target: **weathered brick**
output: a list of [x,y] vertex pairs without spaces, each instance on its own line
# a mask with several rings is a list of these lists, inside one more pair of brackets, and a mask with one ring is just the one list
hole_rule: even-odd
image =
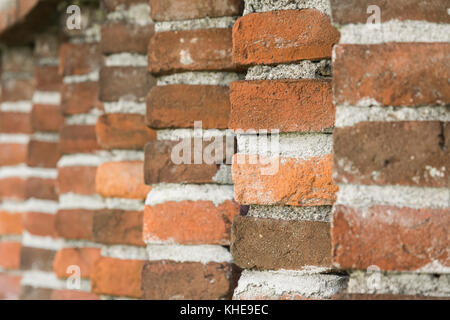
[[30,198],[58,201],[58,194],[56,188],[56,179],[46,179],[37,177],[33,177],[26,180],[25,193],[25,198],[29,199]]
[[104,66],[101,70],[100,75],[100,101],[117,101],[125,98],[139,101],[143,101],[151,87],[156,84],[156,80],[148,72],[145,67],[108,67]]
[[58,142],[49,142],[45,141],[31,140],[28,145],[27,160],[27,165],[31,167],[51,168],[55,168],[58,161],[60,157],[59,148]]
[[160,32],[155,34],[150,41],[148,52],[149,61],[148,66],[150,73],[159,74],[174,72],[191,71],[235,70],[236,66],[232,61],[232,38],[231,29],[205,29],[201,30],[191,30]]
[[144,120],[144,116],[135,114],[106,114],[99,117],[96,126],[97,139],[100,146],[104,149],[138,149],[142,150],[147,142],[151,141],[156,139],[156,131],[146,127]]
[[397,271],[414,271],[422,269],[439,272],[439,265],[443,268],[450,266],[450,259],[448,253],[448,226],[450,222],[450,209],[421,209],[401,208],[390,206],[373,206],[366,209],[359,209],[338,205],[333,210],[333,222],[331,231],[333,263],[344,269],[366,269],[374,264],[382,270]]
[[26,189],[26,180],[21,178],[11,177],[13,178],[6,178],[0,179],[0,198],[14,200],[23,200],[25,199]]
[[4,211],[0,211],[0,235],[22,234],[22,215],[23,214]]
[[78,210],[59,210],[55,218],[55,227],[57,235],[62,238],[73,239],[93,240],[93,235],[92,231],[93,227],[94,212],[90,210],[76,209]]
[[32,235],[48,237],[56,237],[55,228],[55,215],[51,214],[42,213],[36,212],[27,212],[23,214],[23,229]]
[[75,83],[63,84],[61,94],[61,109],[63,113],[67,115],[76,114],[86,113],[93,109],[98,109],[103,110],[103,104],[99,101],[98,97],[99,93],[99,86],[98,82],[83,82],[79,83]]
[[[26,74],[26,73],[30,74],[34,72],[35,65],[35,61],[33,58],[33,49],[29,46],[11,46],[2,52],[2,56],[1,58],[2,62],[2,66],[3,72],[8,73]],[[4,9],[0,10],[3,11]]]
[[231,222],[234,216],[239,213],[239,206],[233,201],[227,201],[217,206],[209,201],[183,201],[179,202],[167,202],[153,206],[146,206],[144,216],[143,236],[145,241],[150,242],[174,242],[182,244],[210,244],[229,245]]
[[62,81],[62,77],[59,75],[57,66],[36,66],[34,75],[36,86],[36,90],[45,91],[59,91],[61,86]]
[[21,270],[29,270],[44,271],[53,272],[53,261],[55,254],[55,252],[51,250],[36,248],[22,246],[21,250],[20,261],[20,266]]
[[69,167],[62,167],[58,168],[58,190],[60,194],[68,193],[72,193],[84,195],[92,195],[96,193],[95,186],[95,179],[97,167],[85,166],[73,166]]
[[17,275],[4,274],[0,273],[0,300],[18,300],[19,298],[21,287],[21,277]]
[[188,262],[180,263],[162,260],[164,261],[149,261],[145,263],[142,273],[142,279],[143,297],[146,299],[166,299],[201,300],[230,299],[239,275],[239,271],[231,263],[221,263],[211,262],[204,264],[197,262]]
[[90,278],[93,271],[94,264],[100,257],[100,253],[101,249],[97,248],[63,248],[57,252],[54,261],[53,265],[53,269],[57,277],[64,278],[68,277],[73,274],[70,271],[68,274],[68,267],[72,265],[77,265],[80,269],[80,276],[83,278]]
[[35,87],[35,83],[34,78],[30,77],[31,78],[10,79],[2,81],[2,100],[3,102],[7,101],[11,102],[16,101],[30,101],[33,96]]
[[144,261],[134,260],[124,260],[105,257],[101,257],[95,264],[93,273],[91,277],[91,282],[92,292],[98,294],[103,294],[119,296],[125,296],[137,298],[142,297],[141,282],[142,276],[142,272]]
[[93,238],[96,242],[108,244],[120,244],[140,246],[144,245],[142,233],[143,225],[143,212],[116,210],[101,210],[96,212],[95,213],[93,219]]
[[371,5],[376,5],[380,8],[381,16],[381,22],[385,22],[391,20],[420,20],[439,23],[450,23],[450,17],[447,13],[448,1],[444,0],[425,1],[415,0],[379,1],[365,0],[330,0],[333,22],[339,24],[362,23],[366,23],[368,18],[374,13],[367,13],[367,8]]
[[18,269],[20,265],[20,261],[21,243],[19,242],[0,242],[0,266],[1,268],[10,269]]
[[97,142],[95,130],[95,126],[87,125],[67,125],[62,128],[60,135],[60,145],[59,143],[60,152],[64,154],[77,153],[88,153],[99,149]]
[[335,49],[335,58],[333,64],[334,79],[333,84],[334,99],[336,104],[349,104],[354,105],[360,103],[380,104],[384,106],[417,106],[431,104],[444,105],[450,103],[450,92],[446,83],[441,80],[450,78],[450,68],[448,64],[450,57],[450,43],[389,43],[378,45],[338,45]]
[[310,266],[327,267],[331,266],[331,257],[330,224],[326,222],[316,221],[291,221],[272,219],[264,219],[251,217],[237,216],[233,219],[231,242],[231,252],[235,263],[240,267],[250,269],[254,268],[263,269],[300,269],[306,266]]
[[157,86],[152,88],[148,96],[147,103],[147,116],[146,120],[148,125],[153,128],[190,128],[194,126],[194,121],[202,121],[202,128],[207,129],[216,128],[225,130],[228,126],[228,122],[230,111],[229,88],[225,86],[197,85],[190,85],[176,84],[178,85]]
[[273,163],[277,163],[276,159],[267,159],[263,157],[258,159],[257,164],[251,164],[249,156],[241,155],[242,159],[241,164],[237,163],[237,159],[238,155],[235,155],[233,161],[233,175],[235,198],[240,204],[260,204],[271,205],[276,204],[304,206],[332,205],[336,198],[336,194],[338,187],[333,183],[332,176],[332,155],[318,157],[314,157],[306,160],[293,158],[280,158],[278,164],[278,171],[271,175],[263,175],[264,170],[272,171]]
[[98,167],[96,175],[96,192],[104,197],[116,197],[123,198],[140,199],[144,200],[151,189],[151,187],[144,184],[144,178],[143,161],[130,161],[126,162],[113,162],[103,163]]
[[32,133],[31,122],[31,118],[29,113],[9,112],[0,112],[0,133],[10,133],[14,134],[19,133],[28,134]]
[[102,56],[100,50],[100,46],[96,43],[63,43],[60,48],[59,57],[59,74],[64,76],[75,75],[81,75],[90,73],[99,70],[102,60]]
[[31,118],[31,126],[34,132],[58,132],[63,125],[64,119],[61,113],[59,106],[49,105],[35,104],[32,109]]
[[360,184],[399,185],[438,187],[450,187],[450,124],[432,121],[420,122],[406,121],[402,122],[367,122],[359,123],[351,127],[337,128],[334,133],[334,171],[333,176],[336,181]]
[[243,0],[150,0],[151,16],[154,21],[186,20],[191,19],[209,17],[238,16],[242,14],[244,2]]
[[104,54],[111,54],[124,52],[128,52],[142,54],[147,54],[148,44],[150,39],[154,33],[154,26],[152,25],[142,26],[120,22],[110,22],[103,25],[101,31],[101,49]]
[[25,163],[27,155],[27,144],[5,143],[0,143],[0,166],[11,166],[16,165],[21,163]]
[[332,102],[331,80],[269,80],[267,81],[245,81],[233,82],[230,87],[231,113],[229,125],[231,129],[257,130],[262,129],[277,129],[283,132],[303,132],[322,131],[333,127],[335,118],[335,107]]
[[50,300],[99,300],[100,298],[99,296],[90,292],[71,290],[53,290],[51,294]]
[[250,14],[238,19],[233,28],[233,61],[241,65],[258,64],[269,64],[293,62],[306,59],[322,59],[331,57],[333,45],[339,42],[339,33],[331,24],[330,18],[326,14],[314,9],[307,9],[303,10],[287,10]]

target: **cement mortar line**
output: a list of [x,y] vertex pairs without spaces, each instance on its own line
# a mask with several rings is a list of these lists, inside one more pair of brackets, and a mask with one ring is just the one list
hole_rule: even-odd
[[407,21],[392,20],[377,24],[350,24],[342,26],[338,26],[341,35],[340,40],[340,44],[379,44],[391,42],[404,43],[430,43],[437,42],[446,43],[450,42],[450,24],[430,23],[432,22],[405,20]]
[[4,133],[0,134],[0,143],[5,144],[28,144],[30,139],[30,135],[26,134],[2,134]]
[[26,213],[31,212],[36,213],[40,213],[53,215],[57,213],[59,206],[58,201],[32,198],[22,201],[3,200],[0,204],[0,210],[9,212],[14,213]]
[[195,72],[186,72],[173,74],[169,75],[165,75],[157,77],[157,85],[160,86],[177,84],[196,85],[207,85],[228,86],[232,82],[244,79],[245,75],[233,72],[209,72],[197,71]]
[[36,132],[31,135],[30,139],[35,141],[46,142],[59,142],[59,133],[49,132]]
[[96,125],[97,123],[98,117],[105,113],[101,110],[97,109],[92,109],[87,113],[79,114],[67,116],[65,118],[65,124],[68,125]]
[[63,167],[86,166],[92,166],[96,167],[106,162],[114,162],[137,161],[144,161],[144,152],[139,150],[130,150],[114,149],[112,150],[103,150],[92,153],[82,154],[84,153],[75,154],[63,155],[58,162],[57,167],[59,168]]
[[193,138],[203,138],[208,139],[214,137],[224,137],[228,136],[231,140],[235,136],[233,132],[227,129],[199,129],[188,128],[184,129],[163,129],[157,130],[157,140],[164,141],[178,141],[182,139]]
[[32,102],[28,100],[21,100],[23,101],[8,102],[4,102],[0,103],[0,111],[3,112],[25,113],[30,113],[32,109]]
[[59,195],[59,210],[73,210],[77,209],[96,210],[110,209],[114,210],[137,211],[144,211],[144,201],[142,200],[125,198],[114,198],[110,197],[106,198],[102,197],[99,195],[83,195],[71,193],[65,193]]
[[48,105],[59,106],[61,103],[61,96],[60,92],[48,91],[42,91],[36,90],[33,95],[32,99],[32,103],[35,104],[43,104]]
[[82,75],[72,75],[63,77],[63,83],[67,84],[71,84],[87,82],[98,82],[99,80],[99,70],[95,70],[95,71]]
[[245,0],[245,6],[243,14],[244,15],[255,13],[284,10],[316,9],[326,14],[330,15],[331,11],[329,0]]
[[331,79],[331,59],[325,59],[318,62],[314,62],[309,60],[305,60],[298,62],[289,64],[267,65],[256,65],[249,68],[246,75],[245,80],[249,81],[256,80],[288,80],[311,79]]
[[123,100],[118,100],[120,101],[110,102],[104,102],[104,109],[106,114],[131,114],[146,115],[146,102],[139,102]]
[[226,262],[230,263],[233,261],[230,252],[224,247],[217,245],[190,245],[168,244],[148,244],[146,248],[148,259],[150,261],[170,260],[177,262],[199,262],[203,264],[206,264],[210,262],[219,262],[217,263]]
[[107,14],[107,22],[125,22],[129,24],[133,24],[139,26],[145,26],[153,24],[153,22],[150,16],[151,9],[149,4],[136,4],[131,6],[126,10],[121,10],[123,9],[116,10]]
[[450,122],[450,106],[433,106],[411,107],[398,107],[373,105],[369,107],[367,106],[358,106],[338,105],[336,109],[336,116],[335,127],[340,128],[351,126],[361,122],[366,122],[385,121],[389,122],[398,121],[437,121]]
[[59,58],[57,57],[48,57],[44,58],[39,58],[37,61],[37,65],[40,66],[52,66],[56,67],[59,66]]
[[[37,288],[41,288],[61,290],[67,289],[69,288],[68,284],[71,279],[66,279],[68,280],[57,278],[53,272],[49,272],[39,271],[31,270],[33,271],[24,271],[22,274],[21,286],[29,286]],[[91,287],[90,280],[81,279],[80,283],[82,288],[76,290],[87,292],[91,292]]]
[[28,178],[57,179],[57,170],[52,168],[43,168],[29,167],[25,164],[20,164],[13,166],[6,166],[0,167],[0,179],[2,179],[14,177],[26,179]]
[[194,19],[185,20],[171,21],[155,22],[155,33],[174,31],[191,30],[205,29],[226,28],[232,28],[236,21],[240,17],[236,16],[230,16],[226,17],[209,18],[209,17]]
[[250,205],[247,215],[249,217],[264,219],[273,219],[289,221],[311,221],[330,222],[332,206],[326,206],[302,207],[288,206]]
[[105,56],[104,62],[105,66],[110,67],[147,67],[148,63],[148,59],[147,55],[138,54],[134,53],[122,52],[124,53],[118,53]]

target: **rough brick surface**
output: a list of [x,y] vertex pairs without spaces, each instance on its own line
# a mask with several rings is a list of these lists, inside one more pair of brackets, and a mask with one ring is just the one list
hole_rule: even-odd
[[25,199],[26,187],[26,180],[25,180],[21,178],[17,178],[13,177],[14,178],[6,178],[0,179],[0,197],[4,199],[19,200],[23,200]]
[[20,262],[20,266],[21,270],[27,270],[44,271],[53,272],[53,263],[55,252],[51,250],[36,248],[22,246],[21,251]]
[[144,99],[152,86],[155,85],[156,81],[147,71],[145,67],[102,67],[100,74],[100,94],[99,96],[101,101],[117,101],[124,98],[127,100],[139,101]]
[[14,134],[19,133],[28,134],[32,133],[31,122],[31,118],[29,113],[7,112],[0,112],[0,133],[9,133]]
[[154,25],[140,26],[119,22],[110,22],[102,26],[101,33],[101,49],[104,54],[112,54],[124,52],[128,52],[142,54],[147,54],[147,50],[149,41],[154,32]]
[[31,115],[31,125],[33,130],[37,132],[58,132],[62,126],[64,121],[61,111],[59,106],[50,105],[34,104]]
[[49,142],[45,141],[31,140],[28,145],[27,160],[27,165],[31,167],[51,168],[55,168],[58,161],[60,157],[59,148],[58,142]]
[[229,299],[235,286],[239,272],[230,263],[221,263],[211,262],[204,265],[197,262],[188,262],[180,263],[169,261],[151,261],[145,263],[142,274],[142,279],[143,297],[146,299],[194,299],[196,300]]
[[69,266],[74,265],[78,266],[80,269],[80,276],[83,278],[90,278],[92,273],[95,262],[100,258],[100,248],[63,248],[57,252],[54,260],[53,267],[55,273],[57,277],[64,278],[71,276],[73,271],[67,269]]
[[100,67],[102,59],[100,47],[97,43],[65,43],[60,46],[59,60],[60,58],[59,69],[59,73],[64,76],[75,75],[82,75],[97,71]]
[[16,79],[10,79],[2,81],[2,100],[11,102],[16,101],[22,101],[31,100],[34,92],[35,87],[35,83],[34,78],[20,78]]
[[231,29],[205,29],[203,30],[193,30],[173,31],[156,33],[150,41],[148,52],[149,61],[148,66],[150,72],[156,74],[186,71],[196,71],[231,70],[236,68],[232,61],[232,40]]
[[230,87],[231,113],[229,125],[230,129],[252,129],[256,130],[263,129],[277,129],[283,132],[298,132],[320,131],[333,127],[334,123],[335,108],[332,102],[331,81],[327,80],[270,80],[266,81],[241,81],[232,83]]
[[39,66],[35,68],[35,74],[36,90],[45,91],[59,91],[62,81],[62,77],[58,73],[58,66]]
[[144,121],[144,116],[133,114],[106,114],[99,117],[96,126],[97,139],[100,146],[104,149],[143,149],[146,143],[156,139],[156,132],[153,130],[146,127]]
[[151,16],[154,21],[185,20],[197,18],[210,17],[235,16],[242,14],[244,0],[150,0]]
[[47,237],[55,237],[55,215],[36,212],[27,212],[23,214],[23,229],[29,233],[33,235]]
[[125,244],[129,245],[142,246],[144,245],[142,233],[143,227],[143,212],[139,212],[118,210],[101,210],[94,213],[93,222],[93,237],[96,242],[108,244]]
[[338,24],[359,23],[366,23],[367,19],[371,14],[367,14],[367,8],[371,5],[375,4],[380,7],[381,15],[381,22],[385,22],[391,20],[419,20],[440,23],[450,23],[450,18],[447,13],[448,1],[444,0],[425,1],[415,0],[380,1],[364,0],[330,0],[331,5],[333,22]]
[[99,92],[99,87],[98,82],[83,82],[79,83],[71,83],[62,85],[61,98],[61,108],[63,113],[67,115],[75,114],[86,113],[93,109],[103,109],[103,105],[101,103],[98,98]]
[[335,59],[333,64],[334,82],[333,80],[334,99],[337,104],[356,104],[361,101],[365,104],[369,103],[387,106],[417,106],[431,104],[444,105],[450,103],[450,92],[446,83],[441,80],[450,78],[450,68],[448,64],[450,57],[450,44],[446,43],[390,43],[379,45],[338,45],[335,49]]
[[[332,181],[332,156],[315,157],[306,160],[291,158],[279,158],[279,170],[272,175],[263,175],[264,170],[272,171],[272,166],[269,159],[263,158],[259,159],[259,164],[251,164],[248,156],[242,156],[242,163],[237,163],[237,155],[235,155],[233,161],[233,177],[235,197],[236,201],[242,204],[257,204],[272,205],[276,204],[306,206],[332,205],[336,198],[335,194],[338,188]],[[260,163],[270,163],[266,165]]]
[[335,129],[334,140],[334,178],[339,182],[366,184],[391,185],[395,184],[417,186],[442,187],[450,187],[450,144],[449,140],[450,132],[450,123],[445,123],[429,121],[425,122],[381,122],[359,123],[352,127],[341,128]]
[[148,242],[174,242],[182,244],[210,244],[229,245],[231,223],[234,217],[239,211],[239,207],[234,201],[227,201],[217,206],[209,201],[182,201],[180,202],[167,202],[153,206],[146,206],[144,217],[144,227],[143,232],[144,240]]
[[226,129],[228,126],[228,122],[230,111],[229,88],[224,86],[198,85],[185,85],[180,84],[176,85],[160,86],[153,87],[148,96],[147,103],[147,124],[153,128],[192,128],[194,125],[194,121],[202,121],[202,129],[209,129],[213,128]]
[[84,195],[91,195],[96,193],[95,186],[95,180],[97,167],[83,166],[76,166],[72,167],[62,167],[58,169],[58,190],[60,194],[68,193],[72,193]]
[[31,177],[26,180],[25,192],[25,196],[27,199],[32,198],[48,200],[58,201],[58,193],[56,189],[56,179],[47,179],[36,177]]
[[19,242],[0,242],[0,266],[1,268],[10,269],[18,269],[20,265],[20,261],[21,243]]
[[87,125],[69,125],[63,127],[60,133],[60,145],[59,143],[60,152],[64,154],[77,153],[88,153],[99,149],[97,142],[95,130],[95,126]]
[[306,59],[321,59],[331,57],[332,46],[339,42],[339,33],[331,24],[330,18],[316,9],[306,9],[304,10],[286,10],[270,12],[249,14],[239,19],[233,27],[233,61],[241,65],[258,64],[268,64],[293,62]]
[[90,210],[85,210],[80,209],[76,210],[59,210],[55,218],[55,228],[58,235],[60,238],[77,239],[92,240],[93,238],[92,230],[93,226],[94,212]]
[[9,166],[16,165],[20,163],[24,163],[26,161],[27,153],[27,144],[5,143],[0,143],[0,166]]
[[329,223],[325,222],[309,221],[288,221],[272,219],[262,219],[250,217],[236,216],[233,222],[231,243],[232,241],[231,251],[235,263],[240,267],[250,269],[254,268],[263,269],[300,269],[305,266],[315,266],[326,267],[331,265],[331,252],[330,229]]
[[151,189],[151,187],[144,184],[144,180],[143,161],[131,161],[127,162],[115,162],[103,163],[98,167],[96,177],[96,192],[104,197],[116,197],[123,198],[140,199],[144,200]]
[[99,294],[103,294],[139,298],[142,296],[141,283],[143,266],[144,262],[137,260],[125,260],[103,257],[97,261],[91,279],[92,292]]
[[0,235],[4,235],[21,234],[22,232],[22,215],[23,214],[4,211],[0,211]]
[[349,269],[366,269],[372,265],[378,266],[381,270],[404,271],[413,271],[422,269],[432,271],[439,271],[440,267],[445,268],[450,266],[450,261],[448,249],[448,226],[450,222],[449,209],[420,209],[400,208],[389,206],[374,206],[363,210],[339,205],[334,208],[332,233],[333,253],[333,262],[342,268]]

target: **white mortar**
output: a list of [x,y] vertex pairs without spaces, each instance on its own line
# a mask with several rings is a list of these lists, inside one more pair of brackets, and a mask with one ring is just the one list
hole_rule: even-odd
[[154,23],[150,17],[150,5],[142,3],[144,4],[140,4],[132,5],[126,10],[120,10],[120,9],[110,13],[108,13],[107,18],[110,21],[125,21],[129,23],[138,25],[143,26],[149,25]]
[[32,108],[32,103],[29,101],[17,101],[15,102],[2,102],[0,105],[0,111],[5,112],[10,112],[27,113],[31,112]]
[[263,12],[283,10],[291,10],[313,8],[329,15],[331,11],[330,7],[329,0],[245,0],[245,4],[244,15],[256,12]]
[[29,140],[30,140],[30,136],[25,134],[0,134],[0,143],[5,143],[24,144],[28,144]]
[[207,17],[205,18],[195,19],[179,21],[173,21],[155,22],[155,32],[163,32],[171,31],[190,30],[202,29],[225,28],[232,28],[238,17],[223,17],[211,18]]
[[292,79],[317,79],[331,76],[331,60],[322,60],[319,62],[314,62],[307,60],[305,60],[294,64],[282,64],[274,66],[258,65],[250,67],[247,72],[245,80],[269,80]]
[[32,98],[32,102],[35,104],[39,104],[52,105],[59,106],[61,102],[61,95],[59,92],[41,91],[35,91]]
[[170,260],[178,262],[199,262],[206,264],[209,262],[232,262],[232,258],[230,252],[224,247],[213,245],[148,245],[147,248],[148,260],[154,261],[161,260]]
[[0,203],[0,207],[1,209],[9,212],[20,213],[34,212],[38,213],[55,214],[58,210],[58,202],[56,201],[31,198],[25,201],[17,201],[5,200]]
[[109,67],[131,66],[132,67],[147,67],[148,63],[148,60],[147,55],[144,55],[132,53],[119,53],[117,54],[113,54],[105,57],[105,65]]
[[236,73],[228,72],[186,72],[182,73],[178,73],[170,75],[165,75],[157,78],[157,86],[176,84],[203,85],[219,85],[228,86],[232,82],[240,80],[244,78],[244,76]]
[[134,114],[145,115],[146,113],[146,104],[144,101],[143,103],[131,101],[123,100],[119,100],[121,101],[113,102],[106,102],[104,103],[104,107],[105,113],[110,114],[116,113],[125,114]]
[[248,212],[248,216],[252,217],[261,218],[265,218],[281,220],[285,220],[292,221],[290,220],[314,221],[318,221],[329,222],[331,214],[331,206],[300,207],[290,206],[273,206],[251,205]]
[[102,256],[125,260],[147,260],[147,252],[145,248],[141,247],[121,245],[115,245],[111,246],[102,246],[101,253]]
[[57,170],[55,169],[43,168],[39,168],[29,167],[24,164],[15,166],[8,166],[0,167],[0,179],[5,178],[17,177],[26,179],[31,177],[47,179],[57,179]]

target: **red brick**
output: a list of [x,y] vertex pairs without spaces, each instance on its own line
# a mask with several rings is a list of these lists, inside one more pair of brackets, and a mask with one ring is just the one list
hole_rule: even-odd
[[85,210],[81,209],[75,210],[59,210],[55,218],[55,227],[58,237],[70,239],[75,239],[92,240],[93,238],[92,230],[93,226],[94,212],[90,210]]
[[60,194],[68,193],[72,193],[84,195],[92,195],[96,193],[95,186],[95,179],[97,167],[85,166],[73,166],[68,167],[62,167],[58,168],[58,190]]
[[20,265],[20,261],[21,243],[19,242],[0,242],[0,267],[7,269],[18,269]]
[[51,168],[55,168],[60,157],[59,148],[58,142],[49,142],[45,141],[31,140],[28,145],[27,160],[27,165],[31,167]]
[[34,177],[32,178],[27,178],[26,183],[25,196],[27,199],[32,198],[48,200],[58,201],[58,194],[56,190],[56,179],[46,179]]
[[31,74],[34,72],[35,64],[35,60],[33,56],[33,49],[29,46],[20,45],[18,46],[11,46],[8,48],[5,47],[5,49],[2,53],[2,66],[3,72],[8,73],[14,73],[19,75]]
[[35,69],[35,74],[36,90],[45,91],[59,91],[61,86],[62,81],[62,77],[58,73],[58,66],[37,66]]
[[62,126],[64,121],[61,111],[59,106],[35,104],[32,109],[31,118],[31,124],[33,131],[38,132],[58,132]]
[[310,221],[291,221],[272,219],[265,219],[250,217],[236,216],[233,221],[231,241],[231,252],[235,263],[240,267],[251,269],[255,268],[260,269],[300,269],[306,266],[331,267],[331,256],[330,225],[328,222]]
[[0,143],[0,166],[11,166],[16,165],[21,163],[25,163],[27,155],[27,144],[5,143]]
[[420,20],[439,23],[450,23],[450,18],[447,13],[448,1],[444,0],[425,1],[415,0],[377,1],[367,0],[330,0],[333,22],[338,24],[361,23],[366,23],[368,18],[373,14],[367,12],[367,8],[371,5],[375,4],[380,8],[381,16],[381,22],[385,22],[391,20],[398,20],[402,21],[409,20]]
[[17,235],[22,234],[22,214],[3,211],[0,211],[0,235],[4,235],[17,234]]
[[[293,158],[280,158],[279,161],[278,171],[271,175],[264,175],[261,173],[272,173],[272,168],[276,169],[276,164],[270,163],[271,159],[259,158],[256,164],[251,164],[249,156],[242,155],[242,164],[237,164],[237,155],[235,155],[233,161],[233,175],[235,198],[240,204],[255,204],[272,205],[276,204],[304,206],[332,205],[336,198],[337,187],[332,180],[332,155],[318,157],[314,157],[306,160]],[[267,172],[261,171],[261,169],[267,170]]]
[[97,248],[63,248],[57,252],[54,260],[53,267],[55,273],[57,277],[61,278],[65,278],[69,277],[73,273],[69,272],[68,274],[68,267],[74,265],[80,267],[80,276],[83,278],[90,278],[93,271],[94,264],[100,257],[100,253],[101,249]]
[[21,178],[11,177],[13,178],[6,178],[0,179],[0,198],[8,199],[13,200],[23,200],[25,199],[26,187],[26,180],[25,180]]
[[293,62],[306,59],[318,60],[331,57],[333,45],[339,42],[339,33],[331,24],[330,18],[326,14],[314,9],[307,9],[303,10],[287,10],[250,14],[238,19],[233,28],[233,61],[241,65],[257,64],[268,64]]
[[120,244],[140,246],[144,245],[142,233],[143,225],[143,213],[141,212],[117,210],[102,210],[95,212],[93,220],[93,237],[96,242],[108,244]]
[[100,75],[100,101],[117,101],[126,98],[131,98],[138,101],[143,101],[151,87],[155,85],[156,81],[147,71],[145,67],[108,67],[104,66],[101,70]]
[[433,263],[445,267],[450,267],[450,258],[448,252],[448,232],[447,228],[450,222],[450,209],[421,209],[399,208],[391,206],[373,206],[366,209],[360,209],[337,205],[333,211],[333,222],[331,233],[333,249],[332,254],[334,263],[344,269],[366,269],[372,265],[378,266],[381,270],[396,271],[415,271]]
[[51,294],[50,300],[98,300],[101,298],[97,295],[89,292],[70,290],[53,290]]
[[150,41],[148,52],[149,61],[148,66],[150,72],[157,74],[186,71],[193,71],[234,70],[237,68],[232,61],[232,40],[231,29],[207,29],[205,30],[191,30],[160,32],[155,34]]
[[239,271],[232,264],[211,262],[204,264],[197,262],[188,262],[180,263],[162,260],[164,261],[150,261],[145,263],[142,274],[142,278],[143,298],[152,300],[171,299],[194,300],[207,300],[230,299],[239,276]]
[[154,33],[154,25],[141,26],[119,22],[110,22],[103,25],[101,31],[101,46],[103,54],[111,54],[124,52],[128,52],[142,54],[147,54],[148,44],[150,39]]
[[144,262],[137,260],[123,260],[105,257],[102,257],[96,262],[91,279],[92,292],[98,294],[102,294],[140,298],[142,294],[141,286],[142,272]]
[[34,212],[28,212],[23,214],[23,229],[29,233],[33,235],[46,237],[56,237],[55,228],[55,214],[50,214]]
[[29,134],[33,131],[31,127],[31,118],[29,113],[11,112],[0,112],[0,132],[3,133],[19,134],[21,133],[25,134]]
[[150,0],[151,16],[154,21],[186,20],[191,19],[209,17],[238,16],[242,14],[244,4],[244,0]]
[[229,125],[231,129],[255,130],[264,129],[277,129],[283,132],[315,132],[334,127],[335,107],[332,102],[331,80],[269,80],[267,81],[241,81],[232,83],[230,87],[231,113]]
[[115,162],[103,163],[98,167],[96,175],[96,192],[104,197],[116,197],[123,198],[140,199],[144,200],[151,189],[151,187],[144,184],[144,178],[143,161],[130,161],[126,162]]
[[147,142],[151,141],[156,139],[156,133],[154,130],[147,128],[144,122],[144,116],[135,114],[106,114],[99,117],[96,126],[97,139],[100,146],[104,149],[137,149],[142,150]]
[[75,75],[84,75],[98,70],[101,66],[102,58],[100,50],[100,46],[96,43],[63,43],[60,48],[59,59],[60,59],[59,66],[59,73],[64,76]]
[[333,88],[335,103],[340,104],[356,104],[360,101],[371,99],[385,106],[416,106],[432,104],[443,105],[450,103],[450,92],[446,83],[441,80],[450,78],[450,69],[447,65],[450,58],[450,43],[389,43],[378,45],[338,45],[335,49],[335,57],[333,65],[334,78],[333,83]]
[[29,270],[44,271],[53,272],[53,261],[55,254],[55,252],[51,250],[36,248],[22,246],[21,250],[20,261],[20,266],[21,270]]
[[31,76],[30,78],[12,79],[2,81],[2,102],[10,101],[8,102],[21,101],[31,101],[34,93],[35,85],[34,79]]
[[[19,298],[21,287],[21,277],[16,275],[14,275],[4,274],[0,273],[0,300],[18,300]],[[0,11],[0,15],[1,17],[1,13]]]
[[95,126],[87,125],[68,125],[64,126],[60,133],[60,152],[64,154],[75,153],[88,153],[99,149],[97,142],[95,130]]
[[61,109],[63,113],[67,115],[76,114],[87,113],[93,109],[98,109],[102,110],[104,105],[98,100],[99,90],[99,86],[98,82],[83,82],[77,83],[63,84],[61,94]]
[[234,216],[239,213],[239,207],[234,201],[227,201],[217,206],[209,201],[183,201],[179,202],[167,202],[153,206],[146,206],[144,217],[144,226],[143,230],[145,242],[174,242],[182,244],[208,244],[229,245],[230,241],[230,236],[231,222]]
[[146,120],[148,125],[153,128],[192,128],[194,125],[194,121],[202,121],[202,128],[207,129],[215,128],[222,129],[227,129],[230,111],[229,88],[225,86],[195,85],[190,85],[176,84],[178,85],[157,86],[152,88],[148,96],[147,103],[147,116]]

